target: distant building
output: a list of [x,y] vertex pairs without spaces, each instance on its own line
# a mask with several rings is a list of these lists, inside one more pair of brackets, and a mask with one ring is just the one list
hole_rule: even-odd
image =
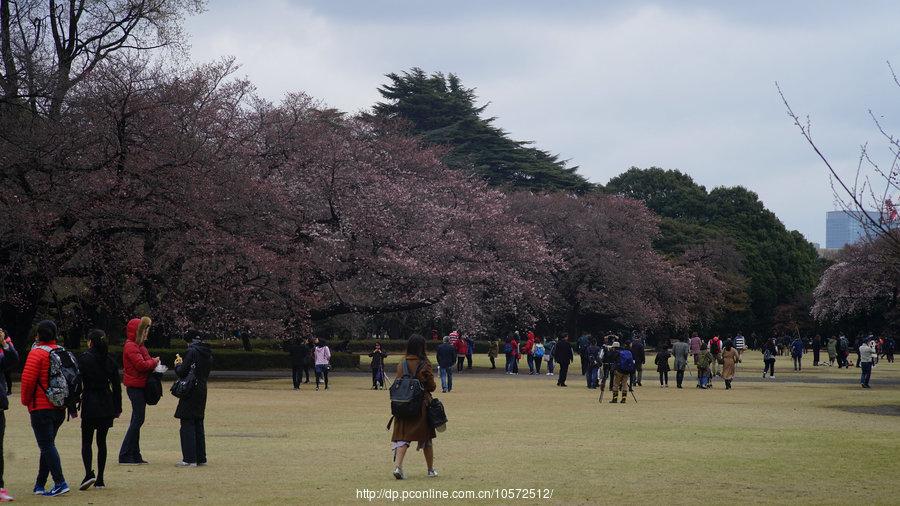
[[[866,218],[861,211],[830,211],[826,213],[826,250],[840,249],[849,244],[857,243],[861,238],[866,237],[866,229],[869,228],[864,226],[863,222]],[[881,218],[880,213],[873,211],[867,211],[868,216],[877,222]]]

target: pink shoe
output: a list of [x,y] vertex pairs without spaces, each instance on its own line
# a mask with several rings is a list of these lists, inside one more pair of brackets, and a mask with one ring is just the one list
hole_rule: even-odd
[[0,488],[0,502],[13,502],[14,498],[13,497],[9,495],[8,491],[6,488],[2,488],[1,490]]

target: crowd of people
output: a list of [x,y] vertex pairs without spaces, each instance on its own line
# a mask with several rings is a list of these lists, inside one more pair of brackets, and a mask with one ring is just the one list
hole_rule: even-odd
[[[122,355],[122,378],[117,364],[109,353],[107,336],[103,330],[93,329],[87,333],[87,350],[77,356],[57,344],[58,330],[54,321],[46,320],[37,324],[33,344],[25,359],[19,387],[21,404],[28,409],[31,427],[40,453],[33,494],[52,497],[68,493],[70,489],[64,474],[56,442],[60,430],[66,420],[81,418],[81,453],[85,475],[79,486],[80,490],[106,488],[107,435],[114,422],[122,413],[122,385],[131,404],[131,418],[118,455],[119,465],[147,465],[141,451],[140,436],[148,405],[155,405],[163,393],[159,379],[166,368],[159,357],[151,357],[145,345],[152,322],[148,316],[129,320],[125,329],[126,339]],[[174,416],[180,420],[180,441],[182,460],[175,465],[181,467],[205,466],[207,462],[204,426],[208,379],[213,361],[211,349],[200,332],[192,331],[185,334],[187,346],[184,358],[177,354],[173,365],[178,382],[184,385]],[[9,407],[10,386],[5,375],[0,375],[0,503],[14,500],[3,481],[3,442],[6,424],[5,412]],[[10,337],[0,330],[0,368],[4,372],[12,371],[21,358]],[[96,442],[96,468],[93,462]],[[48,490],[50,477],[53,483]]]

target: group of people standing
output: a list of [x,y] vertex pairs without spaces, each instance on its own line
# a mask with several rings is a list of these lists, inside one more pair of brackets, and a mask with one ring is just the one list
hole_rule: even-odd
[[[310,382],[309,368],[313,366],[315,378],[315,391],[320,390],[320,385],[324,383],[324,389],[329,390],[329,378],[328,374],[331,367],[331,361],[332,353],[325,340],[317,337],[312,337],[305,339],[293,339],[286,342],[283,348],[289,355],[291,363],[293,389],[299,392],[301,384]],[[377,385],[373,369],[373,388]],[[380,383],[383,387],[383,377]]]
[[[126,340],[122,354],[123,376],[120,381],[119,368],[109,353],[106,332],[95,328],[86,335],[88,349],[76,356],[57,344],[58,330],[54,321],[46,320],[37,324],[34,343],[25,360],[20,383],[20,401],[29,410],[30,422],[40,454],[38,471],[33,490],[34,495],[57,496],[70,492],[55,442],[64,420],[81,417],[81,451],[85,474],[79,490],[106,487],[107,437],[115,419],[122,414],[122,383],[131,404],[131,418],[117,459],[120,465],[147,465],[140,448],[140,432],[145,420],[147,404],[154,405],[161,394],[161,384],[156,377],[164,368],[159,357],[151,357],[145,345],[152,323],[149,317],[131,319],[126,326]],[[181,421],[180,436],[182,459],[176,466],[195,467],[207,464],[204,425],[208,378],[212,365],[212,352],[200,333],[192,331],[185,335],[188,344],[184,359],[179,354],[173,362],[178,379],[192,382],[190,393],[180,398],[174,416]],[[3,438],[6,426],[4,411],[9,408],[6,380],[0,376],[0,503],[14,500],[3,484]],[[20,357],[10,338],[1,331],[0,369],[5,372],[14,368]],[[97,453],[96,468],[92,465],[95,439]],[[47,482],[52,476],[53,486],[48,489]]]

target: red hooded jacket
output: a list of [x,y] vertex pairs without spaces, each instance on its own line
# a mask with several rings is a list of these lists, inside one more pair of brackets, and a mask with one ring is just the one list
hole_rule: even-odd
[[[49,387],[49,352],[35,347],[29,352],[22,372],[20,384],[21,403],[28,408],[29,412],[44,410],[61,409],[53,405],[48,399],[44,390]],[[37,344],[54,349],[58,347],[55,340],[45,343],[41,342]]]
[[533,332],[529,331],[527,334],[527,340],[525,344],[522,348],[522,352],[526,355],[531,355],[535,341],[536,337]]
[[126,387],[139,388],[144,388],[150,374],[158,364],[157,360],[151,358],[147,349],[143,344],[138,344],[136,341],[138,330],[142,323],[142,319],[134,318],[129,321],[126,328],[126,332],[127,340],[123,349],[123,382]]

